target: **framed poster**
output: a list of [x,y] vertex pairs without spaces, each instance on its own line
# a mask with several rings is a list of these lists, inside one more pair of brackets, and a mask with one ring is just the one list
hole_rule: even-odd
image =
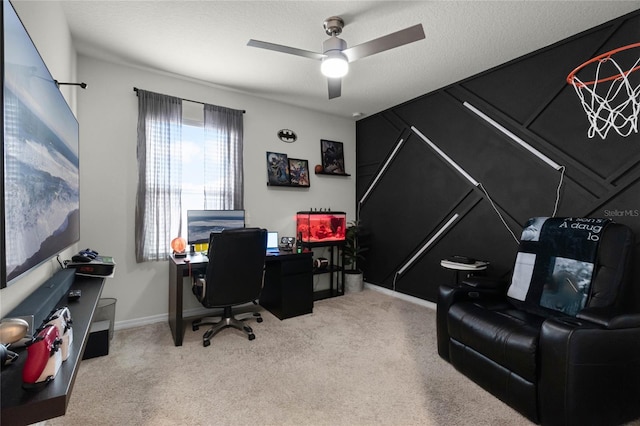
[[289,158],[289,164],[290,182],[292,186],[310,187],[308,160],[297,159]]
[[321,153],[323,173],[344,175],[346,173],[344,165],[344,157],[343,144],[342,142],[338,142],[326,140],[321,140]]
[[268,185],[290,185],[289,164],[287,154],[271,152],[266,152],[267,163]]

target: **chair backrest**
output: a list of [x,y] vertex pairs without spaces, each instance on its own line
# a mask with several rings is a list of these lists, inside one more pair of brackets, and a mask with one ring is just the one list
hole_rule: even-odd
[[626,294],[631,290],[628,284],[631,274],[631,258],[634,241],[633,234],[629,228],[623,225],[614,223],[607,219],[587,218],[532,218],[527,223],[523,232],[511,285],[507,294],[516,306],[527,311],[545,315],[565,314],[574,316],[585,307],[606,307],[619,308],[631,294]]
[[220,233],[211,235],[210,240],[206,273],[206,288],[205,297],[200,301],[204,306],[211,307],[231,306],[246,303],[258,299],[262,287],[266,249],[266,230],[258,228],[227,229]]

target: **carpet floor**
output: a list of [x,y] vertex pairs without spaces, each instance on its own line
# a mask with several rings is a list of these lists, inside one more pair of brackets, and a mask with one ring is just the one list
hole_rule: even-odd
[[115,331],[109,355],[82,361],[65,416],[43,422],[47,426],[126,425],[328,425],[531,425],[529,421],[457,372],[437,355],[435,310],[367,289],[361,292],[316,302],[312,313],[282,321],[263,309],[264,322],[249,321],[257,338],[250,342],[239,331],[227,328],[214,337],[209,348],[202,345],[203,328],[196,332],[187,327],[183,347],[174,347],[168,324],[159,323],[137,328]]

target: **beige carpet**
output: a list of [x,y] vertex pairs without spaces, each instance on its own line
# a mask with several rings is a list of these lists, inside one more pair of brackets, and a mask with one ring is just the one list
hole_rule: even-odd
[[250,342],[237,331],[227,328],[213,338],[211,347],[203,347],[201,341],[203,329],[195,333],[188,327],[183,347],[174,347],[168,325],[164,323],[115,332],[108,356],[83,361],[70,399],[66,416],[46,421],[46,425],[409,425],[530,425],[526,419],[457,372],[436,354],[435,311],[373,290],[315,302],[313,314],[280,321],[267,311],[263,311],[264,323],[251,323],[257,338]]

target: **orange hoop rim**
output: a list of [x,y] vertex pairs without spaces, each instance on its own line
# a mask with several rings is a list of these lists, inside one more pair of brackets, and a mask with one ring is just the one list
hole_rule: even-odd
[[599,83],[616,80],[624,76],[625,77],[629,74],[640,69],[640,65],[622,73],[616,74],[612,76],[586,82],[576,82],[575,74],[590,64],[608,59],[615,54],[622,51],[640,47],[640,42],[638,42],[617,48],[604,53],[593,58],[576,67],[571,73],[569,73],[566,80],[568,84],[578,87],[584,87],[593,85]]

